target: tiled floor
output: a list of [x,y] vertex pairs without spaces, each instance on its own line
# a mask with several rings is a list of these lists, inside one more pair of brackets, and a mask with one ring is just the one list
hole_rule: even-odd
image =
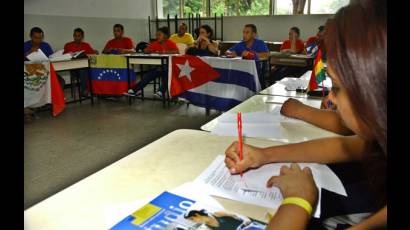
[[211,110],[211,116],[205,116],[205,109],[185,104],[171,104],[170,108],[163,109],[161,101],[136,100],[131,107],[123,97],[120,101],[97,100],[93,107],[89,100],[80,104],[69,104],[61,115],[57,117],[51,117],[50,111],[37,112],[36,117],[32,123],[25,124],[24,141],[24,187],[25,191],[24,202],[24,209],[29,207],[99,170],[174,130],[183,128],[198,129],[204,124],[219,114]]

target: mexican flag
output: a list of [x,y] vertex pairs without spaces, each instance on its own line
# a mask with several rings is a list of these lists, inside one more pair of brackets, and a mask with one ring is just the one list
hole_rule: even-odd
[[318,85],[326,79],[326,75],[322,58],[321,52],[320,48],[319,50],[316,57],[310,79],[307,91],[312,91],[318,88]]
[[40,107],[46,104],[52,104],[52,108],[53,116],[56,116],[62,112],[65,108],[64,93],[60,84],[57,78],[57,74],[54,70],[53,65],[49,62],[31,63],[33,62],[25,62],[24,67],[24,108],[33,108]]

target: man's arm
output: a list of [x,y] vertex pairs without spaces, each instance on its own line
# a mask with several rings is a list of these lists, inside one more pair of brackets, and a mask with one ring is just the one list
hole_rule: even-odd
[[269,52],[260,52],[258,53],[257,53],[259,60],[264,60],[268,59],[269,55]]

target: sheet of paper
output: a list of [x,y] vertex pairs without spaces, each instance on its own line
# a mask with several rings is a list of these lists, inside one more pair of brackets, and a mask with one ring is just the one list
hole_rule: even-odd
[[26,56],[28,60],[38,62],[48,61],[49,60],[47,56],[45,55],[41,49],[36,50],[38,51],[33,52]]
[[283,198],[278,188],[274,187],[270,188],[252,188],[247,185],[248,180],[239,176],[241,175],[231,175],[226,167],[224,163],[224,156],[219,155],[203,173],[193,182],[199,185],[197,187],[213,195],[222,197],[247,203],[258,205],[265,207],[272,208],[278,207]]
[[63,54],[64,52],[64,50],[61,50],[57,51],[51,55],[50,55],[49,59],[51,60],[49,61],[56,61],[71,60],[72,56],[70,53]]
[[[280,174],[280,168],[284,165],[290,165],[290,163],[282,163],[268,164],[256,169],[250,170],[245,173],[242,178],[238,175],[231,175],[225,165],[224,160],[224,155],[219,155],[211,164],[194,182],[198,184],[202,184],[204,191],[206,191],[213,195],[271,208],[275,208],[278,207],[283,199],[279,189],[275,187],[269,188],[266,187],[266,183],[271,176],[278,175]],[[320,187],[342,195],[347,196],[345,189],[339,178],[325,165],[321,165],[312,163],[300,163],[301,168],[310,167],[316,184],[319,189],[319,198],[320,196]],[[315,217],[320,217],[320,198],[319,201],[315,209],[314,214]]]
[[289,91],[296,91],[297,88],[305,88],[308,86],[309,80],[301,78],[286,78],[286,80],[279,81],[278,83],[284,85],[285,85],[285,89]]
[[[286,117],[280,114],[280,106],[276,106],[271,112],[263,111],[247,113],[242,113],[242,130],[243,136],[248,137],[273,138],[280,139],[284,137],[283,131],[284,127],[280,124],[284,123],[307,124],[306,122],[299,120]],[[211,133],[216,135],[225,136],[238,136],[237,125],[237,115],[232,113],[226,113],[218,117],[218,121]]]

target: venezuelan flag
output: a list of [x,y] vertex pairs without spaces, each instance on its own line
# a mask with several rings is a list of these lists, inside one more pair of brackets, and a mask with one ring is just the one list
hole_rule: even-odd
[[[94,94],[117,95],[121,95],[128,91],[128,86],[127,65],[125,56],[115,55],[92,55],[90,58],[91,76],[93,91]],[[135,86],[136,80],[136,76],[134,71],[131,68],[130,71],[131,87]]]
[[319,84],[326,79],[326,75],[322,58],[321,50],[319,48],[319,50],[316,57],[310,79],[308,87],[308,91],[311,91],[317,89]]

